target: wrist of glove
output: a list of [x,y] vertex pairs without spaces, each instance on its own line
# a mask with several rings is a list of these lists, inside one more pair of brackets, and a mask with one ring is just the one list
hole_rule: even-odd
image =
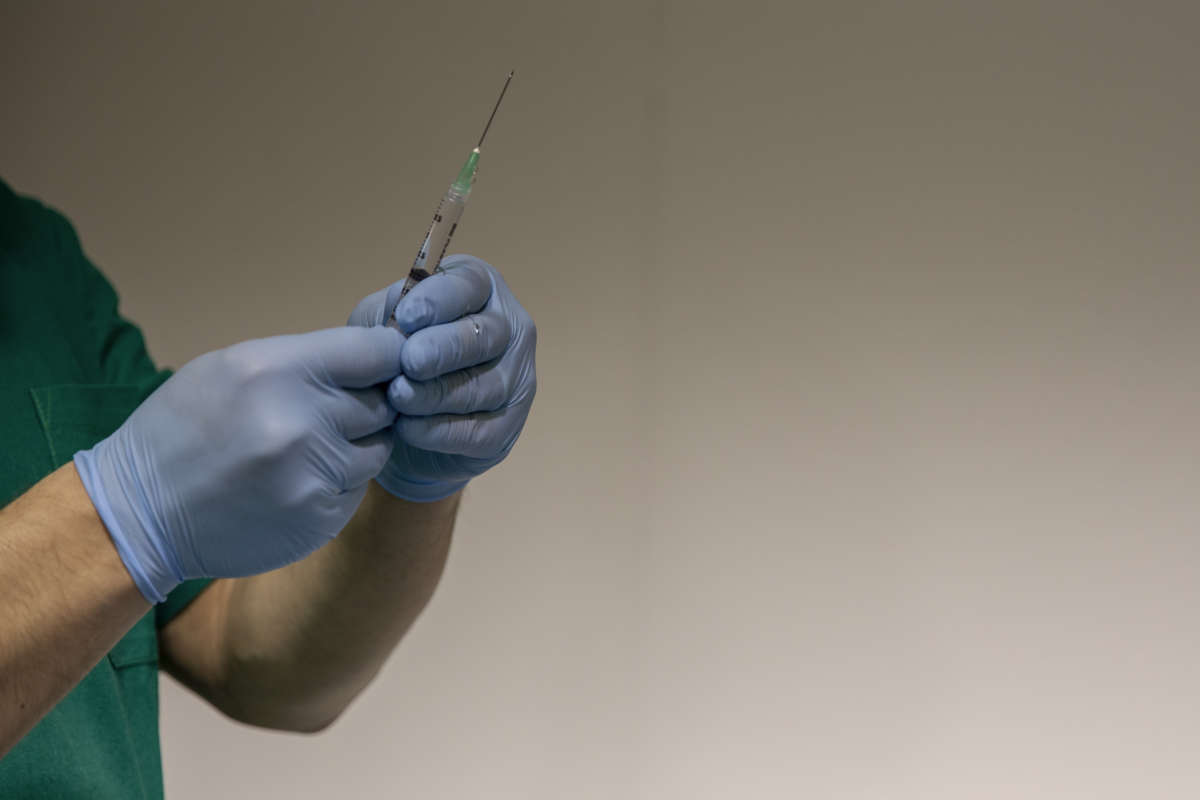
[[535,354],[537,333],[533,321],[494,267],[471,256],[451,256],[442,261],[442,268],[416,286],[397,303],[402,280],[365,298],[349,317],[350,326],[382,326],[391,315],[406,336],[400,352],[401,374],[387,386],[387,399],[398,415],[393,425],[393,454],[376,480],[388,492],[407,501],[428,502],[442,499],[462,489],[470,480],[500,463],[513,448],[528,416],[536,390]]
[[154,604],[163,602],[169,592],[186,579],[183,568],[172,548],[160,545],[166,538],[137,487],[133,489],[133,497],[126,493],[125,486],[138,487],[142,484],[136,473],[137,468],[127,449],[127,443],[115,434],[91,449],[75,453],[73,460],[79,477],[97,512],[109,533],[118,554],[139,590],[148,601]]

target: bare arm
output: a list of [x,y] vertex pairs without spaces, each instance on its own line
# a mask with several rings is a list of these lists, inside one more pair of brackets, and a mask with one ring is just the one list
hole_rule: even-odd
[[299,731],[317,731],[329,725],[371,680],[431,597],[444,568],[460,495],[432,503],[413,503],[395,498],[372,482],[366,498],[348,525],[333,542],[298,563],[258,576],[216,581],[161,632],[162,659],[169,672],[233,718],[255,725]]
[[66,464],[0,511],[0,758],[20,740],[54,705],[66,695],[150,607],[132,581],[78,477],[73,464]]

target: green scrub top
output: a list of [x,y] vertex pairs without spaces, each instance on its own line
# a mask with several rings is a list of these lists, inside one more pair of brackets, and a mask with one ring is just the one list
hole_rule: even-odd
[[[118,428],[135,407],[170,375],[154,367],[137,327],[119,316],[114,289],[84,255],[71,225],[60,215],[31,199],[17,196],[0,181],[0,506],[6,505],[46,475]],[[158,721],[158,631],[208,585],[202,580],[183,584],[141,619],[84,678],[0,762],[0,798],[85,798],[95,800],[163,797]]]

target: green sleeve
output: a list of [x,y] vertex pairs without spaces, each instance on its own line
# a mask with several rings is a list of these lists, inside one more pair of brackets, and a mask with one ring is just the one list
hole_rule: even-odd
[[[139,328],[120,314],[118,296],[110,283],[85,255],[73,227],[57,212],[46,210],[51,217],[59,257],[58,262],[66,272],[63,283],[73,295],[67,301],[74,301],[80,324],[72,327],[78,337],[75,347],[95,384],[132,384],[139,387],[139,403],[170,377],[171,371],[157,369],[146,349],[143,336]],[[212,580],[188,580],[171,592],[155,610],[156,625],[161,628],[184,609]]]

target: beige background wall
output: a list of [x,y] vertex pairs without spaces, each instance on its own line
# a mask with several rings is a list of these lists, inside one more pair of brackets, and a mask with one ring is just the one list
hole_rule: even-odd
[[170,797],[675,798],[1177,798],[1200,793],[1200,580],[1197,334],[1200,163],[1195,10],[1187,3],[659,3],[394,4],[5,4],[0,26],[3,177],[66,211],[163,363],[174,364],[240,338],[340,324],[359,296],[402,275],[435,200],[470,145],[507,68],[519,73],[489,142],[478,189],[456,244],[498,264],[539,324],[539,397],[522,443],[507,464],[472,485],[446,578],[428,611],[374,686],[335,728],[313,739],[238,728],[164,680],[162,729]]

